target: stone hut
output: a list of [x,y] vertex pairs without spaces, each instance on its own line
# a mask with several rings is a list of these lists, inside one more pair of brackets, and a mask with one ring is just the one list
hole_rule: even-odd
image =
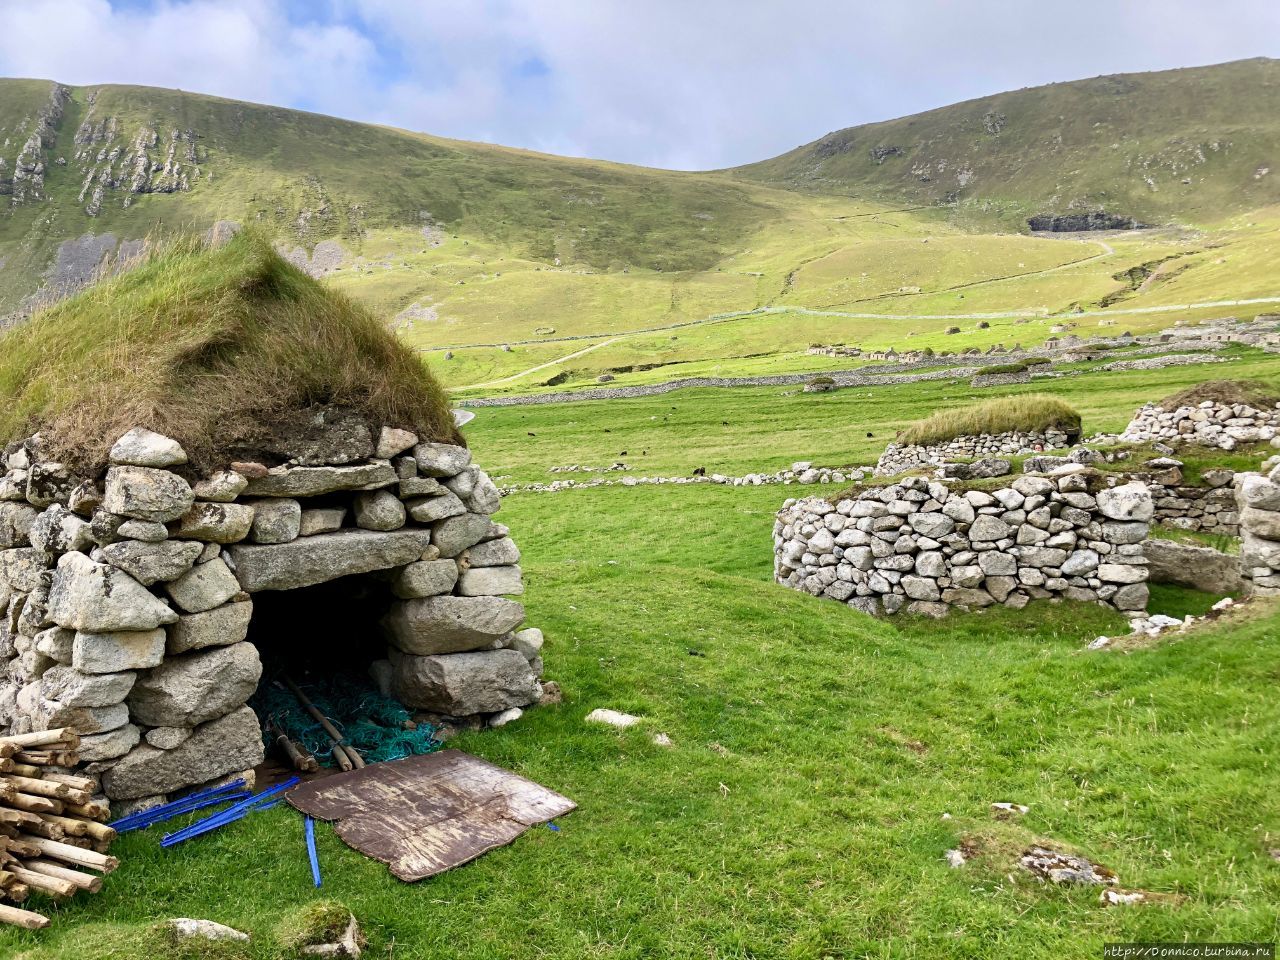
[[[146,265],[47,312],[5,338],[0,383],[16,385],[5,407],[24,430],[5,448],[0,502],[0,730],[22,732],[70,725],[82,734],[80,757],[115,802],[167,796],[252,768],[264,759],[261,724],[248,702],[264,679],[264,663],[376,682],[406,706],[446,717],[482,717],[539,700],[541,633],[523,626],[521,556],[506,527],[495,521],[500,495],[455,429],[444,395],[417,358],[370,316],[287,265],[258,239],[240,238],[218,251],[160,251]],[[165,305],[150,327],[102,325],[101,304],[112,300],[112,316],[129,313],[141,290],[155,309],[154,282],[177,275],[210,299],[180,306],[232,318],[212,323],[213,351],[181,341],[190,331],[173,327],[173,350],[164,338]],[[54,381],[63,358],[41,347],[51,338],[71,336],[93,323],[101,339],[78,363],[110,367],[120,356],[151,357],[146,382],[180,380],[161,402],[141,402],[125,368],[75,383],[70,396],[29,387]],[[301,351],[289,368],[277,364],[265,379],[253,364],[279,350]],[[258,389],[225,391],[227,380]],[[288,377],[307,381],[293,391]]]

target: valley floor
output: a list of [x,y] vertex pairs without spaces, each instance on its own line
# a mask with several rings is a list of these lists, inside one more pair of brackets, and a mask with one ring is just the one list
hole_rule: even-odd
[[[1280,846],[1275,760],[1280,753],[1280,610],[1259,603],[1249,615],[1129,653],[1084,651],[1095,635],[1127,629],[1119,615],[1095,606],[1036,604],[1021,614],[1001,608],[936,621],[875,620],[772,584],[771,518],[792,487],[627,487],[507,497],[499,519],[511,526],[524,554],[529,622],[545,630],[547,677],[561,683],[566,699],[498,730],[463,735],[455,744],[576,799],[579,810],[473,863],[417,885],[405,885],[319,828],[324,897],[353,909],[370,939],[368,956],[406,959],[951,957],[1096,958],[1111,940],[1276,940],[1280,870],[1269,851]],[[696,464],[738,473],[807,458],[826,463],[867,462],[898,426],[939,406],[971,400],[969,389],[940,382],[856,394],[788,395],[781,389],[694,391],[641,400],[482,411],[467,431],[478,461],[508,478],[546,480],[551,465],[645,458],[645,473],[688,473]],[[117,847],[122,864],[98,896],[47,909],[54,924],[40,934],[0,931],[0,954],[31,960],[283,957],[289,929],[317,895],[310,883],[299,816],[279,807],[181,848],[160,850],[158,829],[126,835]],[[1045,887],[1012,865],[1018,851],[1037,838],[1069,846],[1117,871],[1124,886],[1176,895],[1176,903],[1112,908],[1099,905],[1097,890]],[[1205,377],[1203,367],[1062,378],[1054,389],[1082,409],[1087,431],[1117,428],[1138,404]],[[252,945],[183,951],[152,928],[170,916],[208,917],[252,932]],[[1152,611],[1200,614],[1217,597],[1157,587]],[[1280,358],[1248,355],[1213,373],[1280,379]],[[598,706],[643,716],[643,726],[624,731],[582,722]],[[1030,806],[1018,822],[996,822],[989,805],[1002,800]],[[943,853],[962,846],[977,856],[952,870]]]

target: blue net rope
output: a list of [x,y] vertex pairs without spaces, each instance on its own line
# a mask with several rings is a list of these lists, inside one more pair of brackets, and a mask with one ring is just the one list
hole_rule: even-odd
[[[297,685],[343,736],[341,744],[353,746],[367,763],[399,759],[412,755],[425,754],[440,749],[442,745],[435,737],[436,729],[430,723],[417,723],[414,729],[407,728],[411,723],[411,713],[396,700],[382,695],[371,683],[363,684],[357,678],[346,676],[340,679],[326,679]],[[336,767],[330,739],[322,727],[283,684],[270,681],[262,684],[251,703],[264,725],[272,719],[288,737],[311,753],[325,767]],[[264,731],[264,742],[269,750],[273,747],[273,737]]]

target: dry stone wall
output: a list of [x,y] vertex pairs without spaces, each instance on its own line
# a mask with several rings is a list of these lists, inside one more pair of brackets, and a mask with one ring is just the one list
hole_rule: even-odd
[[82,734],[81,758],[101,777],[105,793],[115,801],[163,795],[253,767],[264,758],[259,721],[247,705],[263,670],[256,646],[247,640],[256,593],[303,587],[369,573],[389,582],[385,618],[386,659],[373,671],[405,705],[455,717],[493,713],[531,704],[541,696],[541,633],[522,629],[520,554],[506,527],[491,519],[500,506],[499,491],[462,446],[419,441],[412,433],[387,427],[376,433],[348,416],[339,435],[310,436],[278,467],[240,462],[203,478],[195,476],[179,443],[143,429],[131,430],[113,446],[105,476],[84,478],[42,456],[38,437],[7,448],[0,488],[0,730],[16,733],[70,725]]
[[1052,429],[1042,432],[1011,432],[991,435],[961,436],[942,443],[923,445],[889,443],[875,466],[876,475],[891,476],[923,466],[938,465],[956,460],[968,460],[1022,454],[1069,447],[1072,439],[1063,431]]
[[945,615],[951,606],[974,608],[1000,603],[1019,609],[1032,599],[1056,597],[1102,603],[1126,611],[1144,611],[1148,600],[1147,567],[1142,548],[1155,509],[1149,490],[1141,482],[1107,486],[1107,477],[1078,466],[1054,476],[1020,476],[1007,487],[991,491],[952,489],[943,483],[915,477],[887,486],[866,488],[835,502],[820,498],[788,499],[774,521],[775,581],[785,586],[838,601],[870,614],[893,614],[901,610],[935,617]]
[[1196,405],[1183,406],[1171,411],[1165,411],[1155,404],[1147,404],[1141,407],[1119,437],[1120,442],[1141,443],[1157,441],[1173,444],[1192,443],[1232,450],[1239,444],[1274,440],[1280,425],[1280,407],[1262,410],[1243,404],[1227,404],[1211,401],[1204,401]]
[[1239,476],[1236,489],[1240,511],[1241,545],[1240,563],[1242,576],[1249,582],[1255,595],[1280,595],[1280,462],[1274,458],[1265,465],[1262,473],[1248,473]]

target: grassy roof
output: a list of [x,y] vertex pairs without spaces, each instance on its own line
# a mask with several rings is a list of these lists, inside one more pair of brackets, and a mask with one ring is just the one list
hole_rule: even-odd
[[1195,406],[1206,400],[1226,404],[1242,404],[1261,409],[1273,408],[1280,399],[1280,389],[1262,382],[1249,380],[1215,380],[1200,383],[1171,395],[1159,402],[1158,406],[1165,411],[1172,411],[1184,406]]
[[412,429],[425,439],[458,441],[447,396],[417,357],[371,313],[287,264],[261,236],[245,232],[213,251],[192,237],[160,244],[142,263],[36,315],[30,322],[0,338],[0,437],[16,440],[38,430],[54,455],[80,466],[101,465],[112,441],[133,426],[143,426],[179,440],[199,466],[220,463],[310,404],[337,403],[361,411],[372,426],[383,424]]
[[1028,394],[994,399],[967,406],[939,411],[905,429],[899,438],[901,443],[926,445],[944,442],[958,437],[1021,431],[1042,431],[1051,427],[1061,429],[1069,435],[1079,435],[1081,428],[1081,415],[1067,403],[1055,397],[1042,394]]

